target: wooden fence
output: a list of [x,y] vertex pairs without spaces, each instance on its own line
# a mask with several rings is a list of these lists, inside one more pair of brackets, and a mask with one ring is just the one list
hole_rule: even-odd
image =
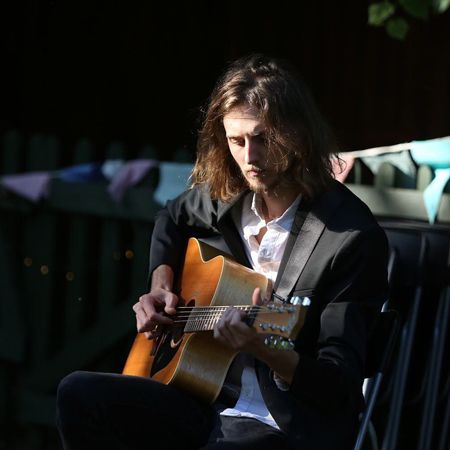
[[[161,206],[153,199],[158,180],[158,170],[152,170],[143,182],[127,191],[121,203],[114,202],[107,191],[107,183],[93,182],[71,183],[53,179],[49,197],[35,204],[0,188],[0,418],[1,431],[0,448],[59,449],[54,426],[55,390],[60,379],[75,369],[120,371],[134,336],[134,315],[130,307],[146,288],[148,248],[155,214]],[[420,168],[416,186],[406,188],[399,186],[401,178],[395,168],[386,163],[374,178],[358,162],[350,175],[348,186],[367,203],[381,220],[392,218],[405,222],[413,220],[427,227],[421,192],[431,179],[432,173],[427,167]],[[48,136],[31,136],[27,142],[15,131],[4,136],[0,160],[0,175],[41,170],[56,170],[67,165],[91,162],[98,158],[125,158],[127,154],[122,146],[114,144],[102,154],[86,141],[81,141],[71,151],[63,153],[56,139]],[[445,193],[442,200],[435,228],[447,233],[450,226],[450,194]],[[139,157],[154,158],[154,150],[147,149]],[[25,431],[25,438],[18,439],[16,433]]]
[[[105,183],[70,183],[53,179],[49,197],[35,204],[2,189],[0,195],[0,280],[1,292],[0,329],[0,421],[5,442],[13,442],[23,423],[54,427],[55,389],[61,377],[77,368],[120,371],[134,334],[134,315],[130,307],[146,289],[148,250],[155,212],[162,206],[153,200],[158,173],[151,170],[144,183],[126,192],[121,204],[112,200]],[[5,136],[0,162],[0,172],[4,174],[60,169],[64,153],[54,137],[32,136],[26,144],[20,134],[13,132]],[[94,162],[94,148],[86,141],[80,141],[71,153],[71,162],[65,154],[64,165]],[[44,448],[49,438],[42,427],[30,427],[40,431],[28,437],[24,448]],[[106,159],[126,158],[124,147],[114,143],[102,156]],[[139,157],[154,157],[150,148]]]

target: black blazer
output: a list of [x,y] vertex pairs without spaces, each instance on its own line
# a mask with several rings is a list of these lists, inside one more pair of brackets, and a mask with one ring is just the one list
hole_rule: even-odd
[[[269,409],[281,429],[287,433],[293,448],[305,450],[336,449],[348,450],[352,447],[358,424],[358,415],[363,403],[361,391],[366,353],[366,342],[373,324],[387,296],[387,241],[384,233],[365,204],[340,183],[335,182],[332,188],[311,202],[302,201],[297,212],[275,285],[275,290],[282,296],[300,295],[310,297],[312,301],[304,326],[296,339],[295,348],[301,356],[289,391],[281,391],[275,384],[268,367],[258,362],[257,372],[262,393]],[[168,264],[177,271],[181,264],[188,237],[222,237],[238,262],[250,266],[235,224],[240,220],[243,194],[228,204],[211,200],[205,188],[195,187],[169,203],[158,215],[153,233],[150,257],[150,273],[161,264]]]

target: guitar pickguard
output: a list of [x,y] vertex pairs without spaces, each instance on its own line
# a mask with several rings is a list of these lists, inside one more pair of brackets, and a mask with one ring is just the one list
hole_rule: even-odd
[[158,372],[164,369],[170,363],[177,353],[183,341],[184,335],[183,331],[180,327],[170,332],[165,333],[161,336],[161,340],[159,344],[154,358],[152,368],[151,366],[150,376],[152,377]]
[[[167,367],[180,349],[185,338],[184,325],[174,327],[164,331],[163,333],[156,342],[157,347],[150,373],[150,377],[152,377],[157,373]],[[189,307],[195,307],[195,300],[190,300],[187,305]],[[183,307],[184,302],[180,299],[179,305]]]

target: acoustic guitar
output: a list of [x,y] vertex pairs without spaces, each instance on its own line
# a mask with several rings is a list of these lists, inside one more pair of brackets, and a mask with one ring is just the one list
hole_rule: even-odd
[[138,334],[129,353],[123,372],[126,375],[149,377],[165,384],[172,384],[178,388],[188,391],[204,402],[213,402],[219,394],[229,368],[237,352],[221,344],[214,339],[211,331],[223,312],[230,306],[243,310],[247,313],[248,323],[259,333],[267,334],[266,343],[276,348],[286,348],[295,339],[304,322],[308,302],[293,304],[271,301],[262,306],[251,305],[252,292],[258,286],[264,294],[268,288],[268,279],[262,275],[237,263],[229,257],[219,253],[216,249],[193,238],[189,240],[181,276],[175,290],[179,298],[176,314],[172,316],[173,324],[169,326],[164,326],[160,335],[155,340],[149,340],[142,334]]

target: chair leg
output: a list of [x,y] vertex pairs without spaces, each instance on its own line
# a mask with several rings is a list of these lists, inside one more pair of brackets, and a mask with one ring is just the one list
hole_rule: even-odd
[[414,297],[407,320],[403,328],[402,333],[399,352],[399,357],[395,373],[394,387],[393,396],[391,402],[391,407],[382,445],[382,450],[392,450],[396,449],[401,418],[408,374],[412,352],[412,348],[415,334],[419,311],[423,296],[422,277],[426,259],[428,244],[425,236],[422,236],[420,254],[418,263],[419,271],[419,283],[416,288]]
[[368,395],[369,400],[367,404],[366,409],[361,419],[361,424],[357,438],[356,443],[353,450],[361,450],[363,445],[366,434],[371,425],[374,431],[374,429],[371,423],[371,419],[374,408],[379,390],[380,389],[383,376],[382,373],[377,373],[373,378],[371,385],[370,393]]
[[437,449],[440,450],[448,450],[450,443],[450,391],[447,391],[446,400],[446,406],[445,410],[444,419],[442,423],[442,427],[439,442]]
[[372,450],[379,450],[379,447],[377,435],[375,428],[372,422],[370,421],[369,423],[368,432],[370,439]]
[[432,346],[429,371],[424,403],[422,420],[419,438],[418,450],[429,450],[432,444],[436,413],[440,382],[440,378],[444,354],[445,341],[450,313],[450,287],[447,287],[442,294],[437,311]]

